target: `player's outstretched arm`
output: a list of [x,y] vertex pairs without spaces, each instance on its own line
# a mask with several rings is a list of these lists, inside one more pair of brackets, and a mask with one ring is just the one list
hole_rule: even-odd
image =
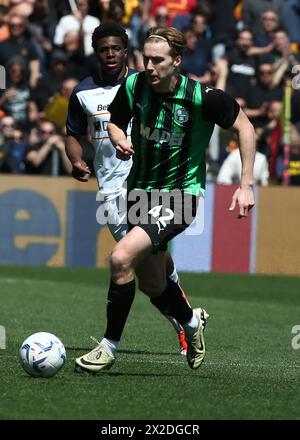
[[72,176],[76,179],[82,182],[88,181],[91,172],[86,162],[82,160],[83,149],[81,144],[79,140],[74,136],[68,135],[66,139],[65,148],[66,153],[72,165]]
[[108,126],[108,131],[110,139],[116,150],[116,155],[118,159],[126,161],[130,159],[130,158],[134,152],[131,142],[128,141],[125,133],[122,128],[119,127],[115,124],[109,121]]
[[232,128],[237,133],[239,141],[239,146],[242,163],[242,170],[240,186],[233,195],[231,204],[229,210],[234,210],[237,203],[239,207],[239,218],[248,216],[249,210],[255,205],[253,189],[253,170],[255,157],[256,147],[255,135],[254,128],[241,108]]

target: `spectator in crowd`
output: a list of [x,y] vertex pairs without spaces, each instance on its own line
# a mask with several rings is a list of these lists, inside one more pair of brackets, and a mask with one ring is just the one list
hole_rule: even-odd
[[64,138],[57,133],[55,126],[52,122],[46,120],[40,123],[36,137],[32,134],[30,142],[28,146],[26,157],[27,173],[34,174],[53,176],[70,174],[72,170],[71,164],[65,153]]
[[189,14],[179,14],[174,17],[172,22],[172,26],[181,31],[186,28],[193,27],[199,39],[205,38],[206,39],[211,39],[211,31],[209,27],[209,22],[212,16],[212,12],[209,7],[205,7],[206,3],[200,3],[192,9]]
[[212,50],[211,33],[208,26],[206,13],[198,6],[193,9],[191,14],[189,14],[189,18],[185,22],[189,23],[188,26],[182,27],[183,21],[179,22],[179,18],[178,16],[177,25],[184,34],[187,40],[187,49],[183,56],[182,71],[192,79],[202,82],[207,82],[209,77],[209,65],[211,60]]
[[253,47],[253,32],[249,29],[244,29],[238,32],[235,44],[232,49],[226,52],[225,57],[228,61],[229,71],[227,86],[228,92],[234,96],[243,96],[244,93],[253,81],[255,77],[257,63],[257,59],[255,56],[249,55],[250,48]]
[[82,36],[80,32],[74,31],[70,31],[65,34],[62,49],[67,56],[67,65],[69,74],[79,80],[83,79],[87,75],[89,71],[88,66],[86,63],[87,58],[83,52],[82,40]]
[[30,1],[31,0],[10,0],[9,3],[9,10],[10,14],[14,14],[19,15],[24,17],[28,17],[32,14],[34,2],[34,0]]
[[66,122],[68,105],[70,97],[74,88],[75,88],[78,83],[78,80],[74,78],[69,78],[64,80],[58,93],[55,93],[53,97],[51,97],[49,101],[44,110],[44,114],[47,120],[52,122],[61,129],[64,129]]
[[[218,164],[220,160],[220,151],[221,147],[220,140],[221,135],[228,137],[230,131],[222,130],[220,126],[215,125],[213,133],[211,137],[208,149],[207,155],[207,159],[209,166],[208,172],[211,174],[210,179],[214,181],[219,167]],[[223,58],[219,58],[211,63],[209,72],[209,76],[208,85],[211,85],[218,89],[225,91],[226,87],[228,72],[228,65],[227,61]],[[245,108],[241,105],[240,105],[243,109]]]
[[8,10],[6,6],[2,5],[0,5],[0,42],[9,38],[9,29],[7,23],[7,14]]
[[[149,17],[147,24],[142,25],[138,34],[137,48],[133,47],[134,63],[131,67],[132,67],[139,71],[143,71],[144,69],[142,50],[143,42],[147,32],[151,27],[167,27],[168,25],[169,15],[167,6],[163,4],[158,4],[154,11],[154,15]],[[129,64],[130,62],[130,54],[129,52]]]
[[150,8],[150,16],[154,16],[158,5],[164,5],[168,8],[169,14],[169,19],[168,26],[172,25],[172,21],[178,14],[185,15],[191,13],[192,9],[196,7],[197,5],[197,0],[177,0],[176,2],[171,0],[152,0],[152,2],[148,1]]
[[139,7],[139,3],[144,3],[142,2],[144,1],[140,2],[137,0],[124,0],[125,13],[124,18],[124,22],[126,25],[130,25],[130,22],[132,17],[137,11]]
[[187,15],[186,13],[182,14],[180,13],[175,15],[173,19],[172,20],[172,26],[181,31],[185,28],[191,26],[192,24],[192,19],[194,15],[198,14],[203,15],[206,19],[207,24],[211,19],[212,15],[212,11],[209,5],[205,2],[200,2],[202,3],[197,3],[197,4]]
[[297,43],[300,47],[300,0],[284,0],[283,6],[284,16],[284,25],[288,31],[289,35],[291,41]]
[[45,74],[47,59],[53,48],[53,42],[52,44],[56,23],[54,18],[49,12],[49,4],[48,0],[35,0],[33,8],[33,11],[28,20],[28,29],[30,33],[32,42],[38,54],[41,66],[41,74]]
[[96,0],[91,3],[90,11],[89,9],[89,11],[91,15],[98,18],[102,22],[107,21],[108,19],[108,12],[110,1],[111,0]]
[[49,0],[35,0],[33,8],[33,11],[28,20],[30,29],[37,35],[43,39],[47,40],[48,44],[50,44],[52,49],[52,43],[54,36],[55,31],[56,23],[55,17],[50,13]]
[[71,14],[62,17],[58,23],[55,30],[54,41],[55,45],[62,45],[64,42],[64,38],[67,33],[71,31],[79,32],[83,35],[84,47],[84,54],[88,55],[92,53],[91,44],[90,45],[91,38],[94,28],[98,26],[100,23],[99,19],[88,14],[89,10],[89,5],[88,0],[76,0],[76,4],[78,9]]
[[[217,183],[224,185],[238,184],[241,178],[242,164],[240,156],[239,149],[235,148],[227,157],[224,161],[221,167],[217,177]],[[268,162],[266,156],[260,152],[256,150],[255,158],[253,175],[255,183],[266,187],[269,183],[269,175]],[[258,136],[257,129],[255,134]]]
[[130,18],[125,15],[125,23],[130,26],[131,34],[131,39],[130,44],[133,55],[136,50],[140,50],[141,43],[140,42],[143,37],[151,25],[151,18],[149,18],[149,0],[143,0],[138,2],[137,7],[135,7],[136,3],[136,0],[128,0],[125,4],[125,11],[126,9],[126,4],[131,3],[132,5],[132,14]]
[[[209,40],[211,39],[211,32],[209,28],[207,17],[205,13],[200,9],[199,8],[195,8],[192,12],[191,17],[191,25],[197,36],[198,41]],[[209,46],[209,49],[211,49],[211,46]]]
[[261,135],[258,140],[259,144],[259,150],[267,156],[269,164],[270,179],[272,180],[275,179],[275,171],[276,163],[279,153],[282,140],[282,127],[281,123],[282,101],[271,101],[268,108],[267,115],[268,122],[262,129]]
[[245,26],[251,28],[254,34],[261,34],[263,29],[262,28],[262,22],[261,18],[263,13],[268,10],[275,11],[277,14],[281,23],[282,21],[283,9],[282,11],[283,0],[244,0],[242,8],[242,18]]
[[19,56],[15,56],[11,58],[6,66],[7,76],[7,90],[0,90],[0,108],[8,115],[12,116],[18,125],[24,130],[28,130],[28,124],[37,120],[38,116],[37,112],[37,108],[31,97],[31,93],[29,85],[26,79],[26,65],[23,58]]
[[[108,21],[114,22],[114,23],[118,24],[126,29],[127,25],[125,23],[125,6],[123,0],[110,0],[108,12]],[[129,37],[130,35],[130,29],[129,31]]]
[[203,41],[199,41],[193,26],[189,28],[186,28],[182,31],[185,37],[186,41],[186,50],[182,57],[182,72],[192,79],[204,83],[208,83],[210,78],[209,67],[211,59],[210,60],[211,51],[209,50],[210,46]]
[[38,55],[27,33],[27,20],[24,16],[12,15],[8,19],[8,25],[10,34],[9,38],[0,42],[0,65],[6,65],[12,56],[18,55],[23,57],[29,70],[29,83],[31,87],[35,87],[40,75],[40,64]]
[[235,8],[238,2],[237,0],[215,0],[213,3],[213,8],[212,15],[210,21],[210,28],[212,33],[213,43],[213,59],[217,59],[224,55],[226,48],[230,46],[235,37],[237,26],[237,20],[234,14]]
[[258,67],[257,81],[255,85],[251,84],[245,92],[244,96],[247,104],[245,112],[255,127],[263,127],[268,121],[267,114],[270,101],[281,101],[283,98],[283,93],[282,88],[273,85],[273,65],[270,63],[261,63]]
[[[296,91],[295,89],[294,92],[292,96],[291,115],[291,121],[296,127],[299,132],[300,132],[300,81],[299,83],[299,87]],[[298,71],[298,76],[300,73],[300,71]],[[298,82],[300,79],[299,77]]]
[[[282,183],[284,177],[284,173],[288,173],[289,185],[300,185],[300,133],[295,126],[291,124],[290,131],[290,141],[289,146],[281,145],[281,150],[277,158],[276,165],[276,174],[278,181],[278,183]],[[285,162],[284,151],[288,147],[288,163]]]
[[55,49],[51,54],[49,64],[49,68],[43,76],[39,80],[36,87],[32,92],[32,98],[36,104],[41,117],[44,116],[40,113],[42,113],[50,98],[51,97],[60,90],[61,85],[64,80],[72,76],[71,72],[67,65],[68,61],[68,55],[63,51],[59,49]]
[[131,30],[130,26],[127,25],[125,21],[125,5],[123,1],[124,0],[110,0],[109,8],[108,13],[108,21],[115,23],[121,26],[125,29],[128,36],[128,54],[131,58],[133,51],[132,52],[131,42]]
[[300,61],[300,54],[294,54],[292,50],[291,42],[289,38],[288,33],[284,28],[279,28],[274,34],[273,40],[274,48],[270,59],[273,63],[274,74],[273,83],[275,85],[280,85],[282,81],[286,74],[289,76],[293,68],[293,67],[299,65]]
[[[163,4],[158,4],[154,12],[154,15],[149,17],[149,28],[152,27],[167,27],[168,25],[169,15],[169,11],[167,6]],[[143,35],[143,39],[144,37],[146,35]]]
[[210,73],[209,84],[214,86],[216,88],[220,89],[224,91],[226,90],[227,79],[228,75],[228,63],[226,59],[224,58],[220,58],[218,59],[213,61],[210,66]]
[[0,130],[1,134],[0,143],[0,173],[8,173],[21,174],[25,172],[25,165],[24,160],[25,158],[26,144],[23,138],[23,135],[21,131],[16,129],[15,120],[10,116],[4,116],[0,121]]
[[255,47],[265,47],[271,45],[273,46],[273,37],[275,32],[279,26],[279,18],[278,14],[274,11],[270,10],[266,10],[266,11],[262,13],[261,19],[262,23],[262,30],[259,34],[255,34],[254,43]]
[[61,17],[67,15],[71,13],[71,7],[72,1],[68,0],[48,0],[49,6],[49,10],[48,15],[52,16],[51,17],[50,20],[56,23],[58,22]]

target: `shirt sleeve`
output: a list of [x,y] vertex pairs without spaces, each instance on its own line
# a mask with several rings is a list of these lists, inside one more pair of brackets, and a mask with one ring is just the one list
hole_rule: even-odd
[[36,49],[32,43],[29,43],[27,48],[28,50],[28,59],[29,63],[31,61],[39,60],[39,57]]
[[87,131],[88,124],[87,123],[87,117],[81,105],[75,92],[73,91],[69,101],[68,112],[66,126],[67,131],[67,135],[85,135]]
[[209,86],[201,86],[202,94],[202,113],[204,120],[211,121],[223,128],[228,129],[232,127],[238,115],[240,108],[239,104],[237,102],[233,97],[219,89],[214,88]]
[[110,121],[116,125],[120,127],[127,127],[129,123],[133,116],[133,114],[129,103],[128,96],[126,90],[126,80],[121,85],[114,99],[109,106],[108,110],[111,114]]

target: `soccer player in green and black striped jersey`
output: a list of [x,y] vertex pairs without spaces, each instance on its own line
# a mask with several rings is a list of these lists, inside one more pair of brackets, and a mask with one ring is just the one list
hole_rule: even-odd
[[[233,210],[238,203],[240,217],[245,217],[254,204],[253,186],[253,169],[255,150],[255,140],[253,127],[235,100],[220,90],[203,86],[179,73],[181,58],[185,45],[184,35],[173,28],[154,28],[149,31],[144,44],[144,58],[145,72],[131,75],[121,86],[109,108],[111,115],[108,131],[119,158],[126,161],[133,156],[133,164],[128,180],[128,221],[131,230],[113,249],[111,260],[111,281],[108,297],[114,298],[113,306],[107,305],[107,326],[105,336],[116,349],[109,353],[101,346],[82,357],[81,367],[89,371],[97,372],[111,367],[115,360],[115,354],[130,308],[130,298],[135,288],[134,275],[138,277],[140,290],[147,286],[153,303],[158,309],[168,308],[171,313],[184,328],[188,342],[187,359],[189,365],[193,370],[201,366],[205,355],[204,329],[208,315],[203,308],[192,309],[183,299],[179,287],[165,277],[165,254],[168,241],[188,227],[195,215],[198,198],[205,193],[205,173],[206,165],[205,154],[215,123],[226,129],[234,129],[238,135],[242,164],[241,186],[235,191],[229,210]],[[131,142],[126,137],[127,124],[133,119]],[[188,210],[192,212],[192,216],[185,217]],[[135,194],[138,202],[134,204]]]

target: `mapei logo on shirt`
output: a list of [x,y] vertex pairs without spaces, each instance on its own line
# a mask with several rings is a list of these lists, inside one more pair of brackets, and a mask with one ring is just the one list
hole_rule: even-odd
[[182,124],[186,123],[189,119],[189,113],[187,109],[183,107],[181,107],[175,111],[175,115],[174,117],[177,123]]
[[174,146],[174,145],[181,146],[185,135],[185,133],[171,132],[157,128],[144,127],[142,123],[141,122],[140,128],[140,132],[141,136],[142,136],[151,142],[157,143],[160,144],[165,144],[169,145]]

